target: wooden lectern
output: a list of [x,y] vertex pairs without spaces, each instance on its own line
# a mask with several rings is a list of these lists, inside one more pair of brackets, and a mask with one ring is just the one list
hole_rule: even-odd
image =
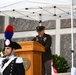
[[[25,58],[29,59],[30,63],[30,67],[27,69],[25,73],[27,74],[25,75],[42,75],[42,52],[45,52],[44,47],[40,44],[37,42],[30,41],[28,42],[17,42],[21,45],[22,49],[15,50],[15,51],[18,57],[19,56],[23,58],[23,59],[27,59]],[[28,61],[27,64],[29,63]],[[26,66],[27,68],[27,65]]]

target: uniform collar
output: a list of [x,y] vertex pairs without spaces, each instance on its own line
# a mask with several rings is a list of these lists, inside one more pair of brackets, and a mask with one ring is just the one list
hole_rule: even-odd
[[14,55],[12,55],[8,58],[10,59],[14,57]]
[[39,37],[44,37],[45,36],[45,32],[42,36],[40,35],[38,35]]
[[10,59],[16,56],[12,55],[11,56],[4,58],[6,59]]

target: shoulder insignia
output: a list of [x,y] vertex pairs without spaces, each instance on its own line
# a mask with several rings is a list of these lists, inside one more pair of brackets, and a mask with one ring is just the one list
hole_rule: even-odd
[[16,62],[17,63],[23,63],[23,59],[21,57],[17,57]]

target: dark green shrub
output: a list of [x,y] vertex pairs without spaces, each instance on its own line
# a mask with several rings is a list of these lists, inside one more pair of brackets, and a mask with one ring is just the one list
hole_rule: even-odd
[[64,57],[56,55],[52,55],[52,59],[54,60],[53,65],[57,70],[58,73],[63,73],[68,71],[69,67],[68,63],[67,62]]

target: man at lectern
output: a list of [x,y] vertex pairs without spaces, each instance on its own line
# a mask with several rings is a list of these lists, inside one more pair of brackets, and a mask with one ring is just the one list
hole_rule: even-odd
[[13,41],[11,41],[11,39],[13,35],[13,29],[12,25],[8,25],[5,31],[5,38],[4,45],[4,49],[3,49],[5,53],[3,57],[1,58],[0,59],[0,71],[1,75],[25,75],[25,70],[23,65],[23,61],[21,57],[18,57],[14,56],[14,50],[19,49],[21,49],[21,46],[17,43]]
[[52,42],[52,38],[49,34],[45,34],[45,27],[43,26],[37,26],[36,29],[38,33],[38,35],[32,40],[35,41],[36,41],[43,45],[45,48],[45,52],[42,53],[42,75],[51,75],[51,57],[52,53],[51,55],[51,49],[50,49]]

